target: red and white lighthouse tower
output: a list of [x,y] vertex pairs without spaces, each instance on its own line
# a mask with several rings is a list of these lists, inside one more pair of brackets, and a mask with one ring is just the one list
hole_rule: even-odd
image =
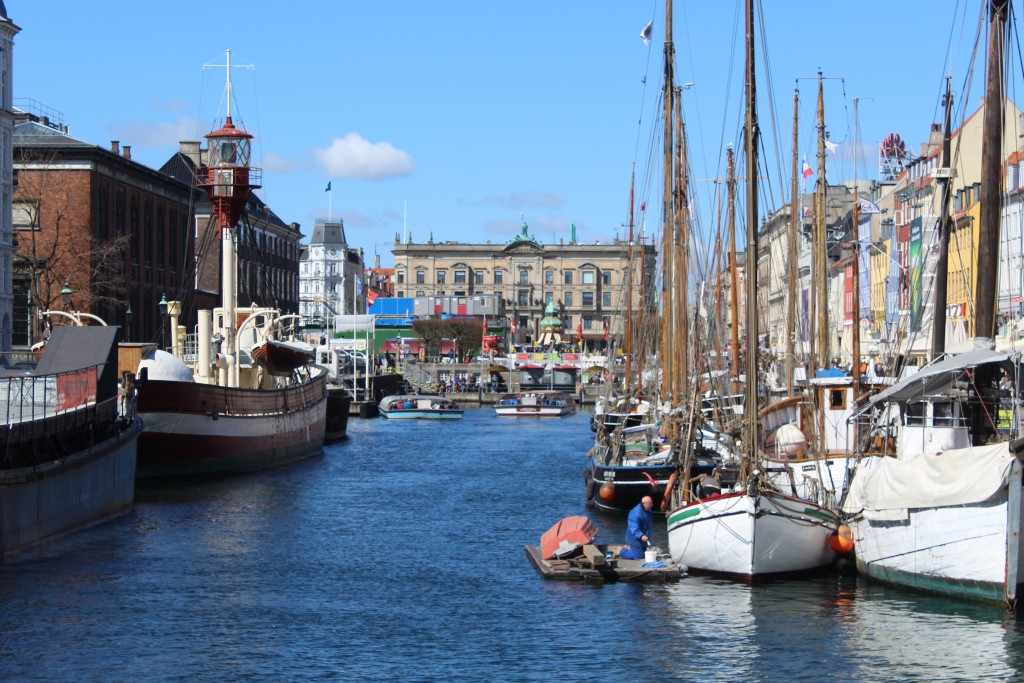
[[206,135],[207,145],[205,164],[197,170],[197,186],[206,192],[210,200],[221,243],[221,305],[223,310],[225,351],[230,365],[234,365],[237,294],[237,242],[234,230],[244,212],[252,190],[261,186],[261,169],[250,167],[253,136],[233,124],[231,113],[231,55],[228,49],[226,60],[227,81],[226,86],[227,113],[223,127]]

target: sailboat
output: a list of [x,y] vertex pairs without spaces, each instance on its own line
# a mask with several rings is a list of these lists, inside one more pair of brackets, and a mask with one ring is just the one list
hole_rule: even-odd
[[[1001,171],[1005,152],[1003,138],[1004,118],[1003,45],[1009,11],[1009,0],[990,0],[988,72],[982,133],[980,216],[974,299],[977,338],[957,351],[934,346],[932,363],[870,399],[865,411],[885,448],[880,455],[865,455],[857,468],[842,508],[850,528],[858,571],[872,579],[936,593],[1015,606],[1024,581],[1024,546],[1019,538],[1024,521],[1022,494],[1022,464],[1024,445],[1017,425],[999,425],[1000,405],[1018,406],[1022,356],[1018,350],[995,350],[1000,237]],[[948,236],[940,233],[937,261],[943,263]],[[943,338],[937,332],[945,322],[936,318],[932,340]],[[948,177],[950,169],[947,157],[939,175]],[[935,311],[945,310],[945,298],[935,301]],[[936,288],[936,298],[945,291],[944,283]],[[1001,377],[1014,380],[1000,385]]]
[[[137,411],[145,426],[140,438],[137,477],[145,478],[218,474],[260,469],[294,461],[322,453],[327,419],[327,368],[304,362],[304,349],[285,345],[266,346],[282,330],[280,310],[262,307],[236,306],[237,276],[235,231],[253,188],[259,187],[259,169],[250,168],[251,135],[232,123],[230,50],[227,54],[227,114],[223,127],[205,136],[208,142],[204,165],[198,171],[197,184],[209,197],[221,239],[221,306],[198,312],[197,348],[187,356],[176,334],[172,334],[172,352],[156,349],[145,354],[138,368]],[[182,304],[173,301],[168,305],[172,330],[176,330]],[[264,366],[255,361],[253,355],[265,358]]]
[[759,388],[757,350],[759,338],[756,306],[758,293],[757,257],[758,253],[757,153],[758,135],[754,75],[754,21],[753,0],[746,1],[746,121],[744,137],[747,169],[746,324],[746,374],[741,463],[738,480],[732,489],[703,489],[699,497],[691,497],[689,483],[682,483],[683,503],[666,514],[671,560],[694,571],[748,579],[813,570],[830,564],[835,556],[829,545],[829,538],[838,526],[838,517],[827,508],[813,501],[782,493],[770,486],[763,472],[757,405]]

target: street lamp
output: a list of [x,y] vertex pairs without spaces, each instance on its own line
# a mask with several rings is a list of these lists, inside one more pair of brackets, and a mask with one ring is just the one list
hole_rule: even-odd
[[33,341],[34,314],[35,304],[30,288],[27,292],[27,342],[27,346],[31,348]]
[[165,336],[166,318],[168,307],[168,303],[165,296],[165,293],[162,293],[161,299],[158,304],[161,317],[161,348],[165,348]]
[[132,319],[133,315],[133,311],[130,302],[125,313],[126,322],[125,339],[128,342],[130,342],[130,335]]
[[75,291],[70,288],[68,279],[66,280],[63,287],[59,293],[62,299],[65,312],[71,310],[72,298]]

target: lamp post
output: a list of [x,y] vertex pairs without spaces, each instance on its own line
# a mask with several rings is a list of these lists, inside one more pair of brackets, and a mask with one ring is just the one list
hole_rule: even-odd
[[35,303],[32,295],[31,288],[27,292],[27,305],[26,309],[27,313],[27,327],[26,331],[27,335],[27,346],[31,349],[33,342],[33,332]]
[[130,335],[133,312],[130,302],[125,313],[126,323],[125,338],[126,342],[130,342]]
[[161,299],[158,304],[161,317],[161,348],[165,348],[165,324],[168,307],[168,303],[165,296],[165,293],[162,293]]
[[70,311],[72,306],[72,298],[75,291],[70,288],[68,279],[66,280],[63,287],[59,293],[61,297],[65,311]]

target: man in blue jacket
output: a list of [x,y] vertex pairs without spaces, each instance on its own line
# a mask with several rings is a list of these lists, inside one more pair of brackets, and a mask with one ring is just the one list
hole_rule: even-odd
[[627,559],[644,559],[646,549],[650,543],[649,535],[652,527],[653,519],[652,507],[654,502],[650,496],[644,496],[639,504],[630,511],[627,521],[627,528],[625,538],[628,547],[622,548],[618,556]]

